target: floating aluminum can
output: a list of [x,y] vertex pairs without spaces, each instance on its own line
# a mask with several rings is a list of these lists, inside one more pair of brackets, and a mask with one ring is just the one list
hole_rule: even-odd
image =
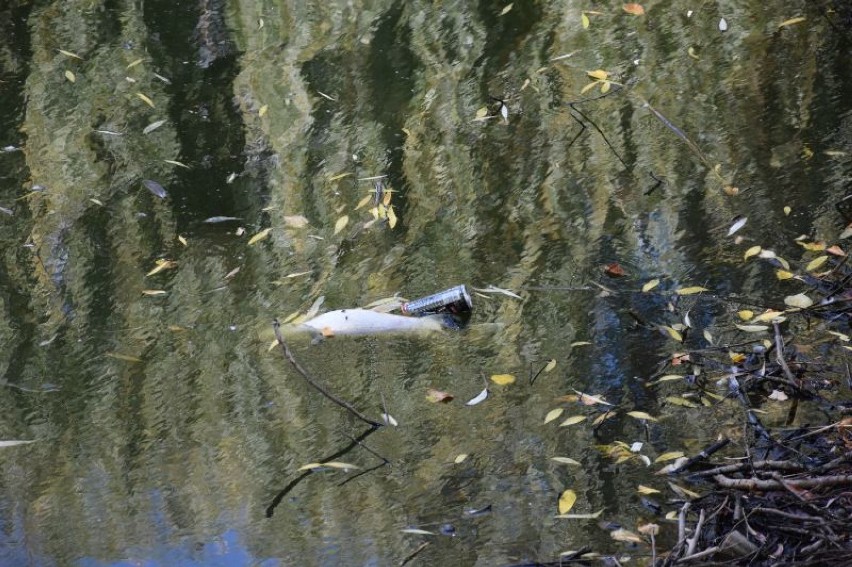
[[459,285],[441,292],[425,297],[402,304],[401,309],[402,313],[416,316],[439,313],[447,313],[455,315],[462,315],[469,314],[472,309],[472,300],[466,289],[466,285]]

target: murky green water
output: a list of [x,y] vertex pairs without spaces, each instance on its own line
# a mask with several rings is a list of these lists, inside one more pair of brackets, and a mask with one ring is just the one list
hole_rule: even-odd
[[[635,493],[638,482],[666,489],[638,460],[617,466],[592,445],[644,440],[646,455],[697,448],[725,427],[708,408],[674,408],[641,381],[681,345],[636,322],[671,326],[688,310],[694,327],[686,345],[700,346],[704,327],[723,340],[737,337],[717,296],[777,307],[782,296],[802,290],[793,282],[778,283],[768,263],[742,260],[748,246],[763,245],[798,266],[812,258],[793,238],[835,239],[848,221],[834,208],[852,179],[852,76],[848,9],[840,3],[795,1],[653,2],[643,17],[626,14],[619,3],[535,2],[495,3],[351,2],[56,0],[0,5],[0,184],[0,332],[0,440],[38,440],[34,444],[0,448],[0,564],[20,565],[394,565],[428,541],[411,564],[491,565],[553,558],[588,543],[601,552],[623,549],[592,521],[555,520],[557,498],[566,487],[578,491],[577,514],[596,511],[630,528],[651,515]],[[381,429],[353,445],[363,426],[310,389],[270,345],[272,318],[305,311],[321,295],[328,309],[358,306],[397,293],[413,298],[460,283],[511,289],[523,298],[477,294],[471,329],[442,335],[293,342],[296,357],[319,379],[374,418],[386,407],[401,425]],[[636,419],[616,418],[598,428],[542,422],[574,389],[605,396],[612,403],[663,417],[646,430]],[[368,205],[355,210],[377,175],[386,175],[398,224],[372,220]],[[665,310],[672,296],[638,291],[651,278],[661,278],[660,291],[701,284],[712,294],[681,298],[677,313]],[[381,464],[374,451],[391,462],[366,474],[298,471],[306,463],[339,459],[366,469]],[[483,377],[504,372],[519,377],[474,408],[463,405],[483,388]],[[601,99],[601,83],[581,95],[596,69],[607,70],[611,93]],[[742,243],[725,235],[735,215],[748,215]],[[646,101],[694,142],[701,156],[652,114]],[[448,405],[426,402],[427,388],[449,391],[457,399]],[[161,200],[142,186],[142,179],[158,181],[169,194]],[[551,359],[558,365],[530,386],[528,376]],[[617,261],[628,277],[611,279],[601,269]],[[602,410],[564,403],[565,416]],[[581,467],[555,463],[554,455],[577,459]],[[433,531],[435,536],[402,533],[407,526]],[[250,237],[269,227],[269,237],[249,246]],[[235,222],[203,223],[212,216],[239,217]],[[163,258],[176,264],[147,276]],[[489,514],[465,514],[490,505]]]

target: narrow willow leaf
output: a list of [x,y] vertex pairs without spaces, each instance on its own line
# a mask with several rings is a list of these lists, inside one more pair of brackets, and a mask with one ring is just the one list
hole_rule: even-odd
[[699,293],[709,291],[708,289],[700,286],[693,286],[689,287],[686,287],[675,290],[675,293],[679,295],[690,295]]
[[573,347],[582,346],[588,346],[592,344],[591,342],[587,341],[574,341],[576,342],[572,342],[569,346]]
[[744,332],[754,333],[767,331],[770,327],[763,325],[741,325],[737,324],[735,327]]
[[587,71],[587,75],[592,78],[601,81],[606,80],[608,76],[608,72],[603,70],[599,69],[592,71]]
[[334,234],[337,234],[344,229],[347,225],[349,221],[349,217],[347,215],[343,215],[336,221],[334,229]]
[[813,305],[813,301],[808,296],[803,293],[794,295],[788,296],[784,298],[784,302],[787,306],[803,309],[805,309]]
[[808,271],[814,271],[818,269],[823,266],[828,259],[828,255],[824,255],[816,258],[807,264],[806,269]]
[[262,117],[267,113],[268,109],[268,105],[266,104],[264,104],[264,105],[260,107],[258,114],[259,117]]
[[475,116],[476,119],[481,119],[479,120],[486,118],[488,114],[488,108],[486,107],[482,107],[478,109],[477,110]]
[[556,359],[551,359],[546,365],[543,370],[543,372],[548,373],[552,371],[556,366],[557,362]]
[[776,278],[779,280],[785,280],[790,279],[794,277],[794,274],[788,271],[780,269],[776,271]]
[[358,203],[354,209],[355,210],[357,210],[365,206],[372,200],[373,196],[373,195],[369,194],[365,196],[358,202]]
[[325,299],[325,295],[318,297],[312,304],[304,316],[308,319],[312,318],[316,316]]
[[187,169],[192,169],[187,165],[181,162],[174,160],[162,160],[166,163],[177,166]]
[[639,484],[637,488],[638,493],[646,495],[660,493],[660,491],[651,487]]
[[670,381],[675,381],[684,379],[684,375],[676,374],[672,374],[668,375],[665,375],[656,380],[657,383],[665,382]]
[[736,218],[734,222],[729,229],[727,235],[730,236],[732,235],[742,228],[747,222],[747,217],[741,216]]
[[637,534],[628,530],[620,528],[610,532],[610,536],[617,541],[631,543],[642,543],[643,539]]
[[75,53],[61,49],[58,49],[59,53],[60,53],[68,57],[74,58],[79,60],[83,60],[83,58]]
[[561,423],[560,422],[560,427],[571,426],[582,422],[586,420],[586,416],[582,415],[575,415],[568,418]]
[[127,362],[140,363],[143,361],[139,358],[134,356],[113,352],[106,352],[105,356],[119,360]]
[[400,530],[403,533],[413,534],[418,535],[436,535],[435,533],[426,530],[414,528],[407,528]]
[[677,459],[683,457],[684,453],[681,451],[669,451],[671,452],[666,452],[660,455],[655,459],[654,463],[659,463]]
[[144,94],[140,92],[137,92],[136,94],[138,98],[139,98],[153,109],[155,106],[153,100]]
[[76,78],[75,74],[71,71],[67,69],[64,73],[65,78],[66,78],[69,82],[74,83],[76,82]]
[[354,175],[353,173],[349,172],[343,172],[345,173],[340,173],[329,177],[329,181],[333,182],[346,177]]
[[644,284],[642,288],[643,293],[644,292],[648,292],[652,290],[657,287],[660,283],[660,279],[652,279]]
[[599,518],[602,514],[604,510],[602,509],[597,512],[593,513],[579,514],[568,514],[554,516],[557,518],[562,519],[595,519]]
[[778,27],[781,28],[801,23],[806,21],[806,17],[795,17],[784,21],[780,23]]
[[669,326],[661,326],[661,330],[668,334],[672,339],[678,342],[683,342],[683,337],[681,333],[675,329]]
[[470,455],[464,453],[457,455],[454,459],[454,463],[456,464],[460,464],[465,461],[468,457]]
[[645,412],[639,411],[630,411],[626,414],[636,419],[652,421],[658,421],[658,419]]
[[584,94],[600,84],[600,81],[596,81],[589,83],[582,88],[580,92],[580,94]]
[[546,424],[558,418],[563,412],[563,408],[557,408],[548,412],[545,418],[544,423]]
[[610,406],[614,405],[608,402],[607,402],[600,396],[595,396],[581,392],[577,390],[573,390],[579,397],[579,401],[585,405],[592,405],[601,404]]
[[248,245],[252,245],[265,239],[269,236],[271,232],[271,228],[266,228],[256,234],[249,240]]
[[93,203],[100,206],[105,206],[103,202],[98,199],[94,198],[90,198],[89,200]]
[[567,514],[572,508],[577,500],[577,496],[575,492],[571,489],[567,489],[561,493],[558,503],[558,511],[560,515]]
[[484,401],[487,397],[489,392],[487,388],[485,388],[476,396],[468,401],[465,405],[469,406],[473,406],[478,404]]
[[576,466],[581,466],[580,462],[568,457],[553,457],[550,459],[559,463],[564,464]]
[[508,385],[514,383],[516,379],[514,375],[508,374],[495,374],[490,377],[493,382],[499,385]]
[[506,14],[510,11],[511,11],[513,7],[513,3],[510,3],[504,7],[500,13],[500,16],[502,16]]
[[128,70],[138,65],[143,62],[143,58],[138,58],[132,62],[127,65],[126,68]]
[[389,206],[387,210],[387,214],[388,224],[391,229],[395,228],[397,223],[398,219],[395,213],[393,206]]
[[186,238],[184,236],[180,235],[178,235],[177,239],[184,247],[188,246],[188,242]]
[[148,296],[159,296],[166,295],[168,292],[164,290],[153,290],[145,289],[147,290],[142,290],[142,294]]
[[669,396],[664,399],[670,404],[683,407],[696,408],[699,406],[691,401],[681,397],[673,396]]
[[172,269],[177,267],[177,263],[173,261],[161,259],[156,261],[156,266],[150,271],[145,276],[152,276],[160,272],[168,269]]
[[166,120],[159,120],[151,123],[143,129],[142,134],[148,134],[165,124]]
[[757,255],[761,252],[762,248],[759,246],[753,246],[749,248],[748,248],[744,254],[744,259],[746,260],[751,257]]
[[9,447],[28,444],[37,442],[37,440],[0,440],[0,447]]
[[703,334],[704,337],[706,341],[712,345],[714,342],[712,335],[709,330],[704,329]]
[[387,424],[394,427],[398,426],[398,421],[391,415],[387,413],[383,413],[382,416],[382,420]]

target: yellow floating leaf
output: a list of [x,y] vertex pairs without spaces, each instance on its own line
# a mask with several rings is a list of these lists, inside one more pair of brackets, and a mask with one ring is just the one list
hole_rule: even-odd
[[789,216],[792,210],[791,207],[787,206],[784,206],[783,211],[785,215],[785,216]]
[[601,89],[600,89],[602,94],[607,94],[605,93],[609,92],[611,86],[611,82],[607,81],[603,81],[601,84]]
[[331,182],[344,178],[348,176],[354,175],[353,173],[349,172],[343,172],[345,173],[340,173],[329,177],[329,181]]
[[290,279],[310,274],[313,273],[310,271],[303,271],[301,272],[291,273],[284,276],[285,279]]
[[784,298],[784,302],[787,306],[803,309],[805,309],[813,305],[813,300],[803,293],[794,295],[788,296]]
[[271,228],[265,228],[250,238],[248,245],[252,245],[265,239],[269,236],[271,232]]
[[264,105],[260,107],[258,114],[259,117],[262,117],[267,113],[268,109],[268,105],[266,104],[264,104]]
[[83,60],[83,58],[75,53],[61,49],[58,49],[59,52],[64,55],[68,57],[74,58],[79,60]]
[[577,500],[577,496],[575,492],[570,489],[566,489],[560,496],[558,504],[558,510],[559,514],[565,514],[569,512],[572,508]]
[[98,199],[94,198],[90,198],[89,200],[93,203],[100,206],[105,206],[103,202]]
[[343,215],[336,221],[334,230],[334,234],[337,234],[345,228],[349,221],[349,217],[347,215]]
[[508,374],[496,374],[491,376],[491,380],[495,383],[499,385],[506,385],[514,383],[516,379],[514,375]]
[[149,290],[145,289],[147,290],[142,290],[142,294],[148,296],[159,296],[166,295],[168,291],[160,290]]
[[595,81],[586,85],[581,89],[580,94],[583,94],[600,84],[600,81]]
[[559,463],[577,466],[581,466],[581,463],[571,458],[565,457],[553,457],[550,459]]
[[392,206],[387,208],[387,212],[388,226],[392,229],[396,226],[398,219]]
[[660,279],[652,279],[644,284],[642,287],[642,292],[647,292],[652,290],[657,287],[660,283]]
[[144,94],[140,92],[137,92],[136,94],[138,98],[139,98],[148,105],[153,108],[155,107],[153,100]]
[[740,318],[740,319],[744,321],[748,321],[750,319],[754,316],[754,312],[746,309],[747,310],[741,310],[737,312],[737,314]]
[[672,339],[679,342],[683,342],[683,337],[681,333],[673,328],[669,326],[661,326],[661,330],[665,331]]
[[74,83],[76,82],[76,78],[75,74],[71,71],[67,69],[64,73],[64,75],[69,82]]
[[543,370],[543,372],[548,373],[552,371],[556,366],[557,362],[556,359],[551,359],[546,365]]
[[751,333],[767,331],[769,327],[764,325],[741,325],[737,324],[735,327],[742,331]]
[[570,343],[569,347],[570,346],[572,347],[581,346],[587,346],[592,344],[591,342],[587,341],[577,341]]
[[587,71],[587,75],[592,78],[601,81],[606,80],[608,76],[608,72],[603,70],[599,69],[592,71]]
[[487,117],[488,113],[488,108],[484,106],[477,110],[475,115],[476,119],[483,119]]
[[654,463],[659,463],[677,459],[683,457],[684,453],[681,451],[669,451],[671,452],[666,452],[660,455],[655,459]]
[[508,13],[508,12],[512,10],[513,4],[514,3],[510,3],[503,8],[500,14],[500,16],[502,16]]
[[818,269],[825,264],[828,259],[828,255],[824,255],[816,258],[807,264],[806,269],[808,271],[814,271]]
[[660,491],[651,487],[639,484],[637,488],[637,492],[647,495],[650,494],[660,493]]
[[454,463],[456,464],[460,464],[465,461],[468,457],[468,454],[463,453],[458,455],[454,458]]
[[783,316],[783,312],[777,311],[768,308],[765,312],[757,316],[753,319],[752,323],[771,321],[775,319],[781,318]]
[[658,383],[670,381],[681,380],[684,378],[684,375],[676,374],[671,374],[669,375],[665,375],[656,380]]
[[556,419],[565,411],[561,408],[557,408],[548,412],[545,418],[544,423],[546,424]]
[[700,286],[693,286],[689,287],[681,288],[674,291],[679,295],[688,295],[695,294],[707,291],[709,291],[708,289]]
[[624,11],[630,14],[639,16],[640,15],[644,15],[645,11],[641,5],[637,3],[629,3],[623,5]]
[[588,29],[590,25],[590,21],[586,13],[584,11],[581,15],[581,22],[582,26],[584,29]]
[[658,421],[658,419],[645,412],[639,411],[630,411],[626,414],[637,419],[644,420],[654,421]]
[[746,356],[742,353],[733,352],[729,352],[729,357],[732,362],[736,364],[743,362],[746,358]]
[[188,242],[186,238],[184,236],[180,235],[178,235],[177,239],[184,247],[188,246]]
[[172,269],[176,267],[177,263],[173,261],[161,259],[155,262],[155,267],[145,275],[147,276],[151,276],[156,274],[167,269]]
[[143,62],[143,58],[139,58],[130,63],[126,66],[127,71],[128,70],[138,65]]
[[575,415],[568,418],[561,423],[559,427],[571,426],[582,422],[586,420],[586,416],[582,415]]
[[827,246],[825,242],[809,242],[797,241],[797,243],[805,249],[811,251],[821,251],[825,250]]
[[762,249],[760,246],[753,246],[749,248],[748,248],[744,254],[744,259],[748,260],[747,259],[760,253]]
[[359,201],[354,210],[357,210],[365,206],[370,202],[373,197],[372,195],[368,194]]
[[790,279],[794,277],[794,274],[790,272],[785,270],[780,269],[776,271],[776,278],[779,280],[785,280]]
[[795,17],[784,21],[780,23],[778,27],[780,28],[789,26],[801,23],[806,21],[806,17]]

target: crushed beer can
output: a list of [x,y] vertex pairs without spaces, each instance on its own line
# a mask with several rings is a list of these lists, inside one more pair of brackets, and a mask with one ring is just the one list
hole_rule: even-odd
[[401,304],[401,310],[403,314],[417,316],[436,314],[448,314],[459,317],[469,317],[472,310],[472,300],[464,285],[459,285],[435,294]]

